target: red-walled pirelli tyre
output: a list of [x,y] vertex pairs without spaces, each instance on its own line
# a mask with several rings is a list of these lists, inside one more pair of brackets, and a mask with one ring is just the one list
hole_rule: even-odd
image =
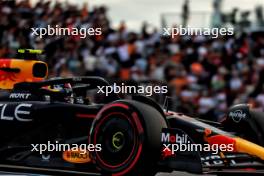
[[90,133],[90,143],[102,145],[102,150],[93,152],[91,155],[96,164],[103,174],[115,176],[129,175],[138,176],[147,176],[154,175],[157,171],[156,165],[160,157],[160,148],[161,142],[160,138],[162,129],[168,127],[165,119],[155,108],[140,102],[129,100],[120,100],[107,105],[99,112],[92,126]]

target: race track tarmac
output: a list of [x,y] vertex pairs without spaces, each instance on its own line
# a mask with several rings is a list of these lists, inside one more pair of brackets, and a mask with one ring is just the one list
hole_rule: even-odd
[[[15,176],[48,176],[46,175],[33,174],[29,173],[24,173],[8,172],[1,172],[0,170],[0,176],[12,176],[10,175]],[[159,173],[155,176],[200,176],[196,174],[191,174],[184,172],[175,172],[171,173]]]
[[[101,176],[100,174],[94,173],[90,173],[79,171],[74,171],[58,169],[49,169],[33,167],[27,168],[29,167],[21,166],[15,166],[15,167],[12,165],[1,165],[0,163],[0,176],[11,176],[9,175],[16,176],[40,176],[59,175],[66,175],[83,176],[81,175],[88,176]],[[200,176],[202,175],[195,174],[191,174],[186,172],[182,172],[174,171],[176,172],[168,173],[159,173],[155,175],[158,176]],[[209,176],[208,174],[204,174],[204,175],[208,175]],[[214,175],[209,175],[212,176]]]

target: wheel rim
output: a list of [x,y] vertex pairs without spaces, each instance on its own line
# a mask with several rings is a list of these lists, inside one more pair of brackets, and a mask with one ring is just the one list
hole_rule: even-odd
[[131,121],[125,114],[121,113],[112,113],[105,117],[109,120],[108,121],[100,124],[100,128],[98,129],[95,137],[96,141],[96,143],[98,143],[102,144],[102,150],[98,155],[101,160],[107,165],[113,167],[118,167],[125,163],[131,156],[136,148],[137,143],[136,134],[133,123]]
[[[103,173],[110,173],[114,176],[118,176],[125,175],[133,169],[140,159],[143,151],[144,131],[140,118],[137,112],[133,110],[133,108],[125,104],[119,103],[113,103],[105,107],[98,113],[97,117],[92,126],[90,131],[90,135],[89,142],[95,144],[100,144],[99,140],[103,143],[101,151],[96,151],[91,153],[94,161],[97,165],[99,169],[103,171]],[[107,150],[111,151],[107,154],[115,153],[114,157],[103,158],[103,150]],[[121,152],[126,151],[125,155],[126,157],[116,159],[115,163],[113,163],[113,159],[117,156],[122,156]],[[116,125],[113,124],[118,121],[122,124],[118,129]],[[115,127],[115,131],[110,128],[105,129],[101,126]],[[108,132],[107,129],[112,130],[112,134]],[[101,135],[103,130],[105,132],[105,136]],[[110,140],[104,141],[105,138]],[[108,121],[108,125],[104,125],[107,123]]]

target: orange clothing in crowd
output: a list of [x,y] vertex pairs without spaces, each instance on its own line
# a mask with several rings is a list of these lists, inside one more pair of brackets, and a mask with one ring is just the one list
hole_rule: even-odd
[[181,63],[182,58],[181,54],[176,54],[172,56],[171,59],[174,63]]
[[88,6],[86,2],[85,4],[84,2],[83,7],[81,11],[81,15],[84,20],[87,16],[88,18],[88,7],[86,6]]
[[130,78],[130,69],[128,68],[122,68],[120,71],[120,76],[121,80],[129,80]]
[[136,46],[133,44],[128,44],[128,54],[130,55],[135,53],[136,51]]
[[100,35],[95,35],[95,38],[97,42],[102,41],[104,38],[102,34]]
[[179,95],[183,87],[184,87],[188,85],[188,81],[186,77],[180,77],[173,79],[170,83],[174,88],[175,86],[176,92],[176,94]]
[[196,63],[191,64],[191,69],[192,73],[199,75],[204,71],[204,69],[202,65],[200,63],[196,62]]

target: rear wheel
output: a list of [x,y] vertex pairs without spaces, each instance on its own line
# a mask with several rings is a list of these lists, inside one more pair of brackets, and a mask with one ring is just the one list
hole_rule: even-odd
[[130,101],[119,101],[109,104],[99,112],[92,126],[90,133],[90,143],[97,144],[101,144],[103,150],[93,152],[92,157],[102,172],[102,173],[116,176],[123,175],[150,175],[156,173],[157,169],[156,165],[160,157],[160,137],[162,129],[167,127],[165,118],[154,108],[146,104],[134,101]]

